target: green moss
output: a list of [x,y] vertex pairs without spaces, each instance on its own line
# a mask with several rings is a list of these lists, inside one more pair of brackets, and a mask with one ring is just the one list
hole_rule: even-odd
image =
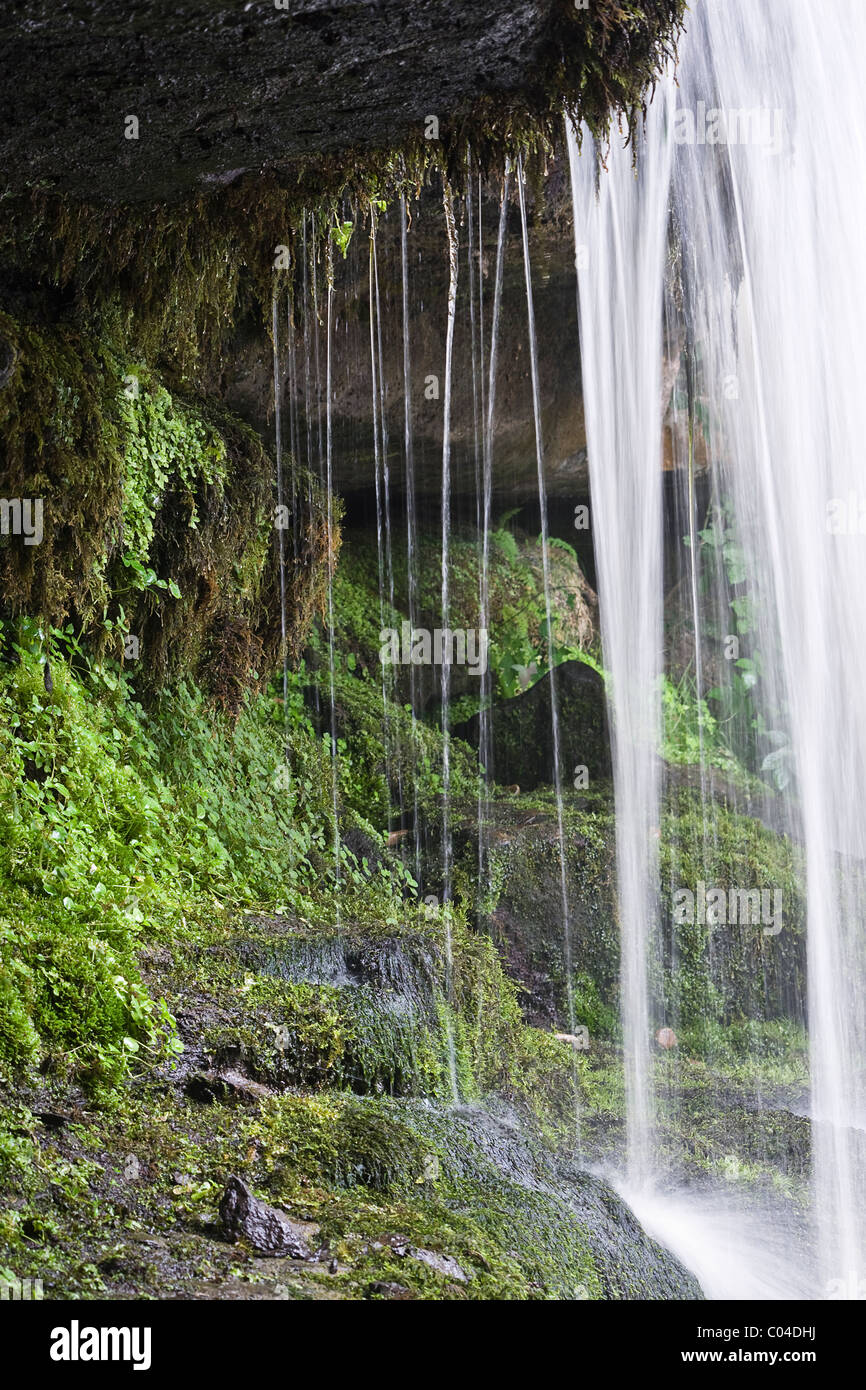
[[[491,803],[485,834],[492,874],[501,886],[496,900],[482,919],[502,951],[507,948],[520,979],[543,981],[547,989],[523,999],[531,1020],[552,1023],[565,1030],[570,1023],[567,1002],[559,835],[556,807],[552,792],[540,789],[534,795],[503,798]],[[619,936],[616,918],[613,797],[609,785],[600,784],[590,792],[566,792],[564,814],[567,885],[570,910],[570,936],[576,1007],[575,1023],[588,1026],[591,1020],[607,1034],[618,1008]]]
[[[683,786],[668,789],[660,830],[659,949],[650,962],[654,1028],[667,1024],[684,1031],[707,1056],[730,1025],[755,1026],[787,1019],[799,1027],[805,988],[805,907],[802,851],[784,836],[721,801],[703,802],[699,791]],[[494,891],[487,895],[482,919],[502,950],[507,947],[518,976],[535,980],[534,997],[524,1000],[533,1022],[543,1016],[564,1029],[568,1024],[557,823],[553,798],[540,792],[529,797],[502,798],[491,802],[486,832]],[[565,832],[576,1023],[587,1024],[594,1039],[617,1038],[619,943],[615,889],[615,830],[611,788],[601,784],[584,793],[565,792]],[[782,904],[781,932],[768,935],[759,924],[716,927],[674,920],[674,894],[685,887],[695,893],[699,880],[710,886],[779,890]],[[545,1001],[539,980],[551,990],[549,1011],[544,1015]]]
[[[537,538],[518,535],[502,527],[491,532],[488,583],[488,662],[493,673],[493,692],[506,699],[539,679],[547,667],[546,615],[541,548]],[[407,548],[402,538],[392,541],[392,564],[396,607],[380,600],[376,535],[354,532],[345,541],[335,588],[338,646],[353,652],[360,666],[380,675],[381,627],[397,629],[408,617]],[[570,545],[552,541],[549,552],[551,607],[554,620],[555,662],[580,653],[590,657],[596,642],[596,602]],[[477,536],[452,534],[449,544],[449,609],[452,628],[478,629],[481,555]],[[422,531],[417,540],[416,572],[417,594],[416,625],[432,630],[441,625],[441,541]],[[452,725],[469,718],[479,707],[479,681],[455,666],[452,671]],[[404,702],[409,697],[409,676],[406,668],[396,668],[396,698]],[[416,681],[422,680],[422,698],[428,695],[421,670],[415,670]]]
[[[601,1283],[585,1232],[552,1194],[532,1193],[500,1174],[460,1127],[448,1129],[443,1116],[372,1101],[327,1097],[315,1100],[284,1098],[266,1111],[256,1131],[264,1144],[265,1182],[280,1197],[298,1200],[298,1174],[311,1175],[326,1191],[305,1190],[303,1200],[322,1222],[323,1235],[336,1245],[349,1266],[341,1282],[356,1290],[374,1281],[401,1283],[418,1297],[521,1298],[567,1296],[600,1297]],[[406,1248],[430,1249],[455,1261],[463,1275],[459,1281],[405,1255]]]
[[[704,805],[698,792],[682,787],[671,791],[663,818],[660,839],[661,901],[665,935],[661,958],[655,963],[654,980],[660,1019],[699,1032],[711,1047],[715,1025],[743,1020],[771,1020],[786,1016],[800,1022],[801,1001],[805,998],[805,880],[802,850],[755,818],[718,804]],[[699,880],[709,887],[748,889],[756,887],[782,894],[781,930],[770,934],[759,924],[712,926],[675,921],[673,894],[681,889],[696,892]]]
[[[148,716],[132,699],[127,679],[109,664],[78,676],[49,648],[53,691],[46,693],[40,640],[35,651],[7,645],[0,671],[0,881],[3,887],[5,927],[1,937],[5,1055],[21,1063],[34,1054],[34,1028],[44,1049],[61,1054],[86,1070],[101,1059],[109,1071],[142,1046],[161,1048],[167,1040],[160,1012],[142,991],[135,959],[141,935],[169,937],[216,903],[307,904],[306,894],[317,886],[320,901],[329,898],[318,871],[331,852],[327,816],[331,792],[327,759],[316,739],[301,730],[293,741],[293,793],[282,787],[286,731],[279,709],[265,697],[248,704],[236,721],[213,716],[199,695],[184,687],[163,699],[159,713]],[[361,873],[348,887],[372,914],[394,912],[394,889],[387,875],[370,883]]]
[[0,922],[0,1065],[19,1065],[37,1060],[40,1049],[40,1039],[32,1020],[35,1002],[35,983],[32,969],[14,956],[18,946],[10,923]]
[[[130,365],[124,346],[65,324],[40,328],[0,313],[0,337],[7,341],[16,365],[0,396],[0,431],[4,438],[4,495],[42,500],[44,535],[39,545],[27,545],[16,535],[0,538],[0,618],[27,614],[49,624],[72,623],[76,637],[97,654],[110,645],[118,656],[133,636],[138,690],[151,693],[171,679],[193,676],[229,710],[237,711],[247,690],[261,685],[279,660],[282,641],[277,535],[273,527],[274,467],[257,434],[214,403],[171,395],[151,369]],[[324,595],[328,530],[320,487],[298,469],[298,551],[287,564],[287,657],[296,664]],[[338,516],[332,519],[331,548],[339,544]]]
[[[423,1298],[577,1298],[663,1296],[672,1271],[663,1269],[648,1243],[624,1258],[621,1204],[611,1191],[569,1168],[557,1170],[514,1116],[493,1117],[415,1104],[325,1096],[313,1099],[285,1097],[266,1106],[251,1127],[257,1141],[257,1180],[280,1200],[315,1216],[324,1237],[346,1267],[340,1280],[342,1296],[356,1296],[373,1281],[398,1283]],[[420,1247],[454,1263],[433,1270],[412,1252]]]
[[[523,1027],[516,992],[491,941],[469,930],[456,910],[451,912],[451,968],[446,970],[445,920],[441,912],[405,904],[401,929],[377,935],[374,924],[342,921],[339,932],[311,931],[300,924],[264,919],[228,945],[219,938],[198,958],[184,965],[167,990],[169,1001],[191,992],[219,1017],[202,1028],[202,1044],[210,1065],[239,1068],[255,1079],[277,1088],[341,1089],[361,1094],[451,1099],[451,1056],[462,1101],[473,1101],[497,1094],[529,1108],[551,1137],[571,1139],[569,1048]],[[235,1009],[225,1004],[243,970],[242,999]]]
[[301,1086],[309,1090],[342,1089],[368,1094],[445,1096],[447,1089],[447,1059],[445,1038],[435,1013],[411,1008],[405,998],[394,996],[393,1004],[372,986],[334,986],[304,982],[288,983],[248,976],[244,998],[247,1017],[204,1029],[202,1043],[217,1065],[240,1065],[252,1078],[279,1088]]
[[72,326],[42,328],[19,321],[0,311],[0,336],[8,343],[16,365],[0,396],[0,433],[3,439],[3,489],[6,496],[43,500],[45,533],[40,544],[27,547],[16,536],[0,539],[0,588],[4,614],[27,612],[60,619],[73,605],[85,623],[102,613],[108,597],[104,566],[110,535],[119,525],[122,491],[122,467],[116,367],[108,351]]
[[154,522],[171,481],[176,490],[186,492],[189,528],[196,529],[200,520],[195,496],[199,485],[216,486],[220,497],[229,465],[226,443],[217,432],[189,409],[175,403],[168,391],[140,370],[128,374],[121,408],[124,428],[123,446],[124,466],[122,519],[123,531],[123,563],[133,570],[133,582],[147,564],[155,531]]

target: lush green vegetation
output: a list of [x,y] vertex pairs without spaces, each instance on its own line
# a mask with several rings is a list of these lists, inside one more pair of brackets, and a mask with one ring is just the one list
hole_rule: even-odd
[[[37,332],[10,319],[6,327],[34,372],[44,351],[58,374],[33,400],[18,389],[2,401],[22,493],[50,492],[78,458],[87,462],[73,520],[35,558],[3,545],[4,603],[0,616],[0,1217],[3,1268],[44,1278],[60,1293],[185,1289],[197,1278],[257,1280],[249,1252],[214,1243],[216,1202],[231,1172],[318,1225],[339,1266],[332,1285],[341,1296],[500,1297],[630,1297],[681,1279],[650,1246],[609,1260],[623,1227],[608,1228],[615,1202],[578,1173],[572,1149],[609,1157],[621,1149],[623,1114],[611,787],[565,788],[572,975],[566,980],[556,810],[551,789],[494,788],[482,813],[486,882],[477,883],[479,762],[470,745],[450,738],[455,902],[444,908],[435,898],[444,755],[435,686],[423,687],[413,715],[405,669],[382,673],[380,631],[407,616],[405,552],[394,550],[395,609],[381,600],[375,537],[352,535],[339,558],[338,508],[330,536],[314,480],[303,479],[298,555],[288,570],[289,623],[283,647],[273,533],[271,461],[252,433],[219,410],[168,391],[155,372],[80,334]],[[805,1066],[802,1027],[791,1002],[802,995],[801,873],[792,846],[745,814],[713,804],[714,851],[707,859],[704,802],[685,784],[700,751],[746,802],[754,783],[741,768],[722,721],[697,701],[686,677],[663,686],[665,762],[686,780],[671,786],[660,831],[662,891],[697,878],[782,883],[790,930],[770,955],[759,932],[714,937],[702,926],[664,927],[669,950],[653,967],[654,1014],[678,1028],[681,1065],[659,1058],[659,1086],[671,1094],[661,1134],[675,1165],[713,1177],[733,1153],[739,1180],[764,1184],[773,1154],[798,1192],[803,1136],[765,1133],[766,1151],[743,1137],[745,1102],[712,1128],[704,1113],[718,1075],[743,1095],[755,1079],[796,1092]],[[541,547],[503,518],[490,541],[490,654],[494,696],[514,709],[548,669]],[[599,668],[594,602],[570,545],[550,543],[555,658]],[[477,543],[454,536],[451,625],[476,627],[480,578]],[[439,559],[436,539],[421,535],[419,623],[437,626]],[[426,887],[418,892],[414,846],[388,844],[390,827],[412,801],[421,816]],[[131,1252],[140,1230],[160,1231],[174,1253],[147,1266]],[[477,684],[456,673],[451,724],[478,710]],[[562,707],[587,737],[602,685]],[[47,1138],[40,1114],[73,1106],[79,1118]],[[322,1271],[298,1277],[284,1296],[323,1296]],[[34,473],[32,408],[53,420]],[[574,1022],[590,1030],[588,1055],[553,1035]],[[129,1155],[151,1173],[129,1213]],[[328,569],[334,568],[332,644],[322,624]],[[406,1256],[404,1245],[449,1258],[437,1266]],[[710,1135],[696,1164],[688,1135]]]
[[[135,955],[142,941],[183,939],[214,914],[251,905],[309,913],[314,884],[318,918],[334,919],[337,886],[333,880],[330,758],[297,705],[289,716],[292,757],[285,761],[286,723],[273,695],[252,696],[235,722],[206,706],[195,688],[182,684],[146,713],[135,697],[128,674],[114,661],[87,661],[70,633],[49,634],[23,620],[4,632],[0,687],[2,762],[0,777],[0,870],[4,905],[2,1055],[11,1063],[50,1054],[75,1063],[75,1070],[112,1077],[142,1048],[156,1054],[171,1046],[172,1025],[142,989]],[[405,877],[398,863],[365,873],[346,849],[341,861],[343,910],[360,910],[396,921]]]

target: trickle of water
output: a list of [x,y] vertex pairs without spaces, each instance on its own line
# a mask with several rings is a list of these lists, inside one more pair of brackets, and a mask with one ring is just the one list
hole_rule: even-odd
[[303,306],[304,408],[306,431],[306,462],[308,477],[308,499],[312,506],[313,444],[313,419],[311,377],[311,326],[312,312],[310,298],[310,290],[309,255],[307,233],[307,215],[305,210],[302,215],[302,251],[303,261],[302,284]]
[[[541,417],[538,357],[525,194],[525,176],[521,157],[518,162],[517,173],[526,292],[528,331],[539,505],[541,518],[541,544],[548,666],[550,689],[552,741],[559,852],[565,980],[570,1034],[575,1035],[576,1021],[573,988],[571,926],[563,803],[560,730],[555,681],[553,615],[551,596],[550,551],[546,488],[544,472],[544,452]],[[575,1129],[578,1147],[580,1142],[578,1077],[575,1064],[574,1075]]]
[[[275,289],[272,299],[273,370],[275,413],[275,444],[277,499],[280,522],[282,519],[283,493],[282,438],[282,384],[280,367],[278,297]],[[279,524],[277,528],[278,542],[281,627],[282,688],[284,715],[288,714],[288,670],[285,549],[284,528]]]
[[[402,304],[403,357],[405,489],[407,537],[407,598],[410,628],[413,633],[416,627],[418,606],[417,599],[418,582],[417,567],[417,518],[415,494],[410,353],[410,325],[408,257],[408,209],[405,194],[400,195]],[[421,882],[421,840],[417,777],[413,775],[413,831],[415,846],[415,874],[417,882]],[[418,751],[416,678],[414,664],[410,664],[409,671],[412,745],[411,754],[414,766]]]
[[[506,239],[507,216],[511,179],[511,160],[506,155],[499,217],[486,403],[483,419],[481,532],[482,539],[479,593],[479,629],[488,632],[490,621],[489,584],[492,489],[492,462],[498,354]],[[484,772],[479,781],[478,827],[478,869],[479,885],[484,884],[487,867],[487,830],[492,774],[492,682],[489,666],[486,662],[481,675],[479,724],[479,761]],[[484,248],[479,242],[479,268]],[[482,365],[483,361],[483,335],[482,331]]]
[[[452,375],[458,277],[458,241],[452,191],[446,182],[443,194],[443,201],[448,241],[449,265],[445,367],[443,387],[443,437],[441,503],[441,623],[443,634],[449,631],[450,613],[451,451]],[[443,657],[441,671],[441,723],[443,738],[443,899],[446,903],[451,897],[452,847],[450,821],[450,656],[447,640],[443,636]]]
[[[481,534],[481,509],[482,505],[481,488],[482,421],[483,401],[479,402],[479,371],[483,372],[483,357],[479,368],[479,354],[477,336],[476,296],[474,259],[475,249],[473,203],[473,182],[471,172],[471,151],[467,145],[465,208],[467,224],[467,265],[469,288],[471,364],[472,384],[473,430],[476,513],[476,531]],[[481,263],[479,259],[479,282],[480,280]],[[481,210],[479,202],[479,228]]]
[[483,217],[483,197],[482,176],[479,169],[477,188],[478,228],[477,256],[478,260],[478,306],[479,360],[481,374],[480,385],[480,408],[483,452],[483,443],[484,423],[486,419],[486,386],[484,373],[485,359],[484,277],[484,249],[482,221]]
[[[379,606],[380,630],[385,629],[385,599],[388,561],[385,551],[385,532],[388,525],[388,500],[386,495],[383,474],[382,439],[379,414],[381,400],[378,379],[379,361],[376,349],[376,274],[374,265],[376,225],[376,210],[372,207],[370,215],[369,262],[370,349],[373,428]],[[382,677],[382,720],[386,786],[391,786],[391,735],[389,713],[389,667],[384,661],[381,665]]]
[[385,569],[389,604],[394,608],[394,584],[391,515],[391,495],[389,453],[389,439],[386,406],[386,390],[382,330],[382,317],[380,296],[376,231],[376,212],[374,208],[371,213],[371,246],[375,307],[377,358],[377,375],[379,398],[380,451],[382,472],[385,539]]
[[[450,618],[450,555],[451,485],[450,469],[453,349],[459,264],[457,231],[452,192],[446,181],[442,192],[448,241],[449,271],[444,389],[441,517],[441,622],[443,634],[448,633]],[[449,728],[450,660],[447,638],[443,635],[443,646],[441,697],[443,748],[443,808],[442,831],[443,887],[443,910],[446,938],[446,992],[450,1006],[453,980],[453,957],[450,901],[451,897],[452,849],[450,818],[450,732]],[[449,1018],[448,1031],[449,1067],[453,1099],[456,1104],[459,1099],[453,1032]]]
[[[478,315],[476,316],[475,244],[473,210],[473,188],[471,150],[467,144],[466,175],[467,263],[469,286],[474,458],[476,519],[476,534],[480,537],[483,551],[483,469],[482,462],[484,446],[484,369],[481,210],[480,186],[478,201],[479,244],[478,249]],[[479,874],[476,889],[476,906],[480,913],[485,891],[484,882],[480,870],[484,860],[484,839],[485,811],[488,798],[484,778],[479,777],[477,814]],[[482,582],[479,568],[479,629],[484,629],[482,606]],[[483,688],[481,692],[482,704],[484,693]]]
[[[392,612],[395,607],[395,595],[391,508],[392,508],[383,342],[382,316],[378,266],[377,231],[377,210],[372,206],[370,240],[372,275],[371,302],[371,319],[375,309],[376,340],[375,389],[378,385],[379,456],[381,463],[382,497],[382,520],[384,532],[384,577],[388,603]],[[386,706],[384,717],[385,724],[383,740],[388,761],[393,756],[396,768],[397,804],[402,813],[404,797],[404,785],[399,727],[393,727],[390,715],[390,706]],[[397,680],[394,668],[383,664],[383,691],[387,700],[396,698]],[[371,336],[371,354],[373,349]]]
[[[283,765],[279,771],[280,785],[293,803],[292,775],[289,757],[290,745],[288,690],[287,594],[286,587],[285,533],[281,524],[277,526],[280,597],[282,685],[282,695],[284,736]],[[278,516],[280,523],[284,515],[282,443],[282,385],[280,368],[278,294],[275,288],[272,298],[273,375],[274,383],[276,483]],[[290,854],[294,860],[294,849],[290,845]]]
[[312,274],[312,297],[315,377],[315,401],[318,441],[318,456],[320,478],[323,478],[324,441],[323,436],[320,339],[320,312],[318,282],[318,262],[315,218],[311,213],[311,254],[310,258]]
[[[341,850],[338,801],[338,752],[336,718],[334,607],[333,588],[335,561],[333,515],[332,367],[333,309],[334,281],[333,246],[329,239],[326,254],[327,285],[326,318],[326,486],[327,491],[326,518],[328,581],[327,587],[331,761],[335,878],[338,889],[341,881]],[[340,912],[339,894],[335,900],[338,925]]]
[[295,330],[294,295],[292,280],[290,281],[287,296],[286,326],[287,330],[290,422],[291,476],[291,503],[293,555],[296,566],[299,558],[299,520],[297,500],[297,463],[300,453],[300,430],[297,400],[298,390]]

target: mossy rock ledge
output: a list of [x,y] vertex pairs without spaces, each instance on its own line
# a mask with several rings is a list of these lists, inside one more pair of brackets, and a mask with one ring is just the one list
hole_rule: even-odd
[[[241,932],[182,961],[162,950],[149,953],[148,984],[175,1006],[186,1051],[179,1066],[133,1090],[123,1102],[123,1122],[92,1107],[84,1096],[45,1087],[26,1093],[18,1144],[30,1148],[28,1168],[7,1163],[22,1221],[51,1225],[60,1213],[78,1245],[16,1250],[16,1260],[44,1277],[47,1296],[78,1295],[239,1299],[700,1299],[700,1287],[676,1260],[648,1237],[608,1183],[583,1171],[569,1143],[550,1144],[527,1100],[539,1077],[568,1086],[568,1049],[545,1033],[533,1044],[514,1020],[509,987],[489,946],[459,936],[454,963],[463,983],[451,1007],[446,1001],[441,932],[435,925],[373,936],[354,927],[325,937],[289,920],[252,917]],[[226,1184],[237,1177],[303,1235],[306,1257],[275,1259],[222,1225],[218,1209]],[[448,1045],[454,1047],[461,1098],[455,1106],[448,1091]],[[46,1190],[39,1178],[51,1173],[75,1176]],[[105,1213],[100,1227],[89,1219],[93,1202]],[[476,999],[485,989],[488,1006],[480,1018]]]

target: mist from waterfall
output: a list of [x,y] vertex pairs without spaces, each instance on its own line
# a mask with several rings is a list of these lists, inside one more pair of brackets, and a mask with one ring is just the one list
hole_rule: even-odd
[[[653,1086],[649,1050],[653,1024],[647,974],[654,953],[652,895],[656,881],[651,844],[659,796],[650,744],[659,719],[655,683],[662,669],[661,618],[662,288],[666,276],[668,317],[678,321],[668,345],[687,402],[688,444],[672,451],[689,518],[696,669],[719,620],[735,640],[722,683],[754,692],[750,738],[764,779],[776,778],[773,821],[805,849],[807,888],[808,1011],[814,1199],[819,1265],[808,1292],[817,1298],[842,1285],[857,1290],[866,1275],[866,944],[864,916],[866,725],[860,708],[866,683],[866,503],[862,459],[866,404],[862,382],[866,263],[857,253],[866,214],[866,149],[860,112],[866,9],[854,0],[834,0],[818,9],[807,0],[703,0],[688,17],[674,89],[666,78],[655,92],[632,172],[632,151],[615,138],[595,194],[593,150],[568,129],[574,192],[583,370],[604,651],[612,682],[624,1027],[627,1052],[631,1180],[651,1179]],[[694,479],[696,444],[701,450],[710,510],[698,519],[710,552],[721,513],[751,582],[748,616],[726,597],[712,556],[695,554]],[[701,612],[696,580],[712,596]],[[765,954],[779,947],[767,936]]]

